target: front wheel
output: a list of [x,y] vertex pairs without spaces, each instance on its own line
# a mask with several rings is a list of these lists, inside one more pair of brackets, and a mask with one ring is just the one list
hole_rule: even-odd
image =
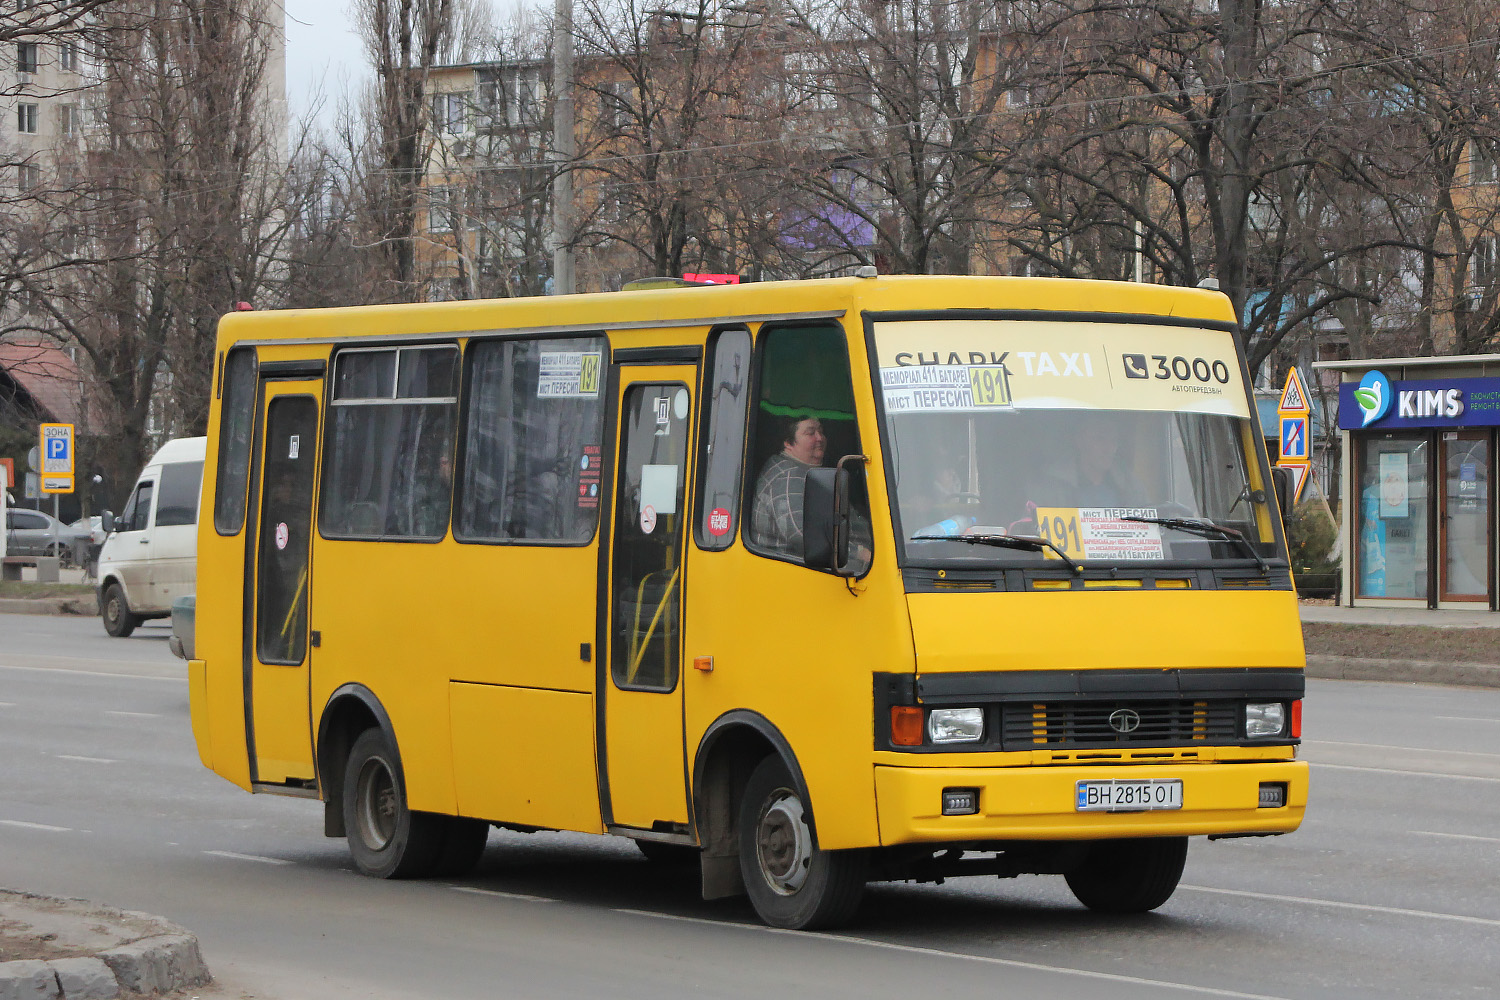
[[395,741],[380,728],[366,729],[354,742],[345,769],[342,806],[349,847],[357,868],[364,874],[380,878],[419,878],[432,873],[444,859],[446,839],[441,817],[409,810]]
[[1065,876],[1070,889],[1081,903],[1093,910],[1111,913],[1139,913],[1152,910],[1164,904],[1175,891],[1184,869],[1187,847],[1187,837],[1097,841],[1091,845],[1083,862]]
[[795,929],[810,929],[834,926],[848,921],[858,909],[866,881],[867,857],[861,850],[829,851],[817,847],[809,808],[780,758],[773,756],[762,761],[751,774],[743,794],[738,821],[740,870],[751,902],[759,917],[771,926]]
[[109,635],[115,637],[128,637],[142,620],[130,611],[123,588],[117,583],[111,583],[104,591],[100,610],[104,628]]

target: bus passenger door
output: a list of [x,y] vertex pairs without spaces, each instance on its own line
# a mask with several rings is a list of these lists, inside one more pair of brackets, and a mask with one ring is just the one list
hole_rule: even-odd
[[246,709],[253,782],[280,784],[314,778],[309,708],[309,634],[310,548],[322,388],[322,379],[264,381],[257,482],[252,484],[254,518],[247,543],[253,552],[252,597],[247,602],[247,643]]
[[687,492],[692,401],[697,372],[693,365],[630,366],[620,369],[617,451],[607,591],[603,599],[608,631],[607,678],[599,687],[604,704],[600,768],[605,781],[606,814],[614,825],[663,832],[687,832],[688,812],[683,741],[682,640],[683,547],[689,516]]

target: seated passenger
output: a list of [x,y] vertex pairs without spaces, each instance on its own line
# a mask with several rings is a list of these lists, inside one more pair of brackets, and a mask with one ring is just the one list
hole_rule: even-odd
[[1034,485],[1029,499],[1038,507],[1119,507],[1139,505],[1147,499],[1128,471],[1121,453],[1121,432],[1116,422],[1107,418],[1091,422],[1086,430],[1081,430],[1072,440],[1072,459],[1050,464]]

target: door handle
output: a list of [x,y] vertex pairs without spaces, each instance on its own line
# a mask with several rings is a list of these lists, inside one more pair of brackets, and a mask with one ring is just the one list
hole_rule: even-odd
[[141,538],[138,543],[144,545],[149,543],[149,538]]

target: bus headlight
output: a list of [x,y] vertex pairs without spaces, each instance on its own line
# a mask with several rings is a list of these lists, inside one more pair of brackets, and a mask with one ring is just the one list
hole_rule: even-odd
[[978,742],[983,739],[984,731],[983,709],[978,708],[958,708],[954,709],[934,709],[929,713],[927,727],[929,741],[934,744],[948,744]]
[[1245,709],[1245,732],[1247,737],[1269,737],[1281,735],[1284,729],[1286,713],[1284,703],[1248,703]]

